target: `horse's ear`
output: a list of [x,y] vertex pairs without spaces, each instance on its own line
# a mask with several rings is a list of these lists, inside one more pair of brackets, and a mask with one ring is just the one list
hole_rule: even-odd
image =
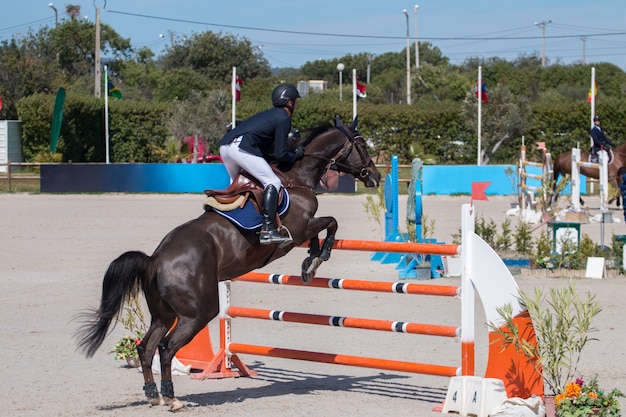
[[338,127],[342,125],[339,115],[335,115],[334,121],[335,125],[335,127]]
[[358,115],[356,115],[352,122],[350,126],[349,126],[350,128],[353,132],[357,130],[356,129],[358,122]]

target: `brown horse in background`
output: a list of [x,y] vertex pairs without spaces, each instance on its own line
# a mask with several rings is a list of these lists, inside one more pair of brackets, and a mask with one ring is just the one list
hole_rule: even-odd
[[[620,168],[626,166],[626,143],[612,149],[613,158],[609,160],[608,169],[608,182],[619,191],[619,184],[622,182],[617,173]],[[566,175],[571,176],[572,160],[572,152],[569,150],[558,155],[553,162],[553,202],[556,202],[558,198],[557,189],[559,175],[565,177]],[[584,175],[589,178],[599,179],[599,169],[583,166],[579,167],[580,174]],[[581,162],[588,162],[590,154],[589,152],[581,151]],[[618,192],[617,197],[609,199],[612,201],[616,198],[616,203],[619,208],[620,204],[620,196]],[[584,204],[584,202],[581,197],[581,204]]]
[[[183,403],[175,397],[171,369],[171,362],[178,350],[189,343],[219,312],[218,282],[232,279],[264,266],[295,248],[309,241],[309,256],[304,261],[302,274],[305,282],[313,277],[321,261],[328,260],[338,226],[334,217],[315,217],[318,206],[315,190],[321,178],[331,166],[360,180],[368,187],[378,187],[381,176],[368,153],[366,143],[356,131],[356,118],[351,125],[326,126],[312,131],[303,144],[305,152],[303,158],[278,173],[290,195],[290,206],[281,223],[291,231],[293,241],[286,246],[260,244],[257,230],[241,229],[214,211],[208,210],[198,217],[174,229],[166,235],[151,256],[138,251],[126,252],[113,261],[106,272],[103,280],[100,306],[79,316],[83,323],[77,332],[78,346],[88,357],[92,357],[102,344],[112,323],[120,312],[126,299],[139,291],[143,291],[151,316],[150,328],[138,347],[144,379],[144,392],[150,405],[167,404],[174,411],[185,408]],[[161,369],[161,388],[159,393],[152,371],[152,363],[157,347],[160,355]],[[327,234],[320,249],[317,235],[325,229]]]

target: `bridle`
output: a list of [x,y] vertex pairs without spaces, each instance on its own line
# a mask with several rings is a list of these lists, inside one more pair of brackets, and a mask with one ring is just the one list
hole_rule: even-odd
[[[365,149],[366,145],[365,141],[358,132],[345,125],[336,126],[344,135],[348,139],[338,153],[332,158],[327,159],[328,163],[326,167],[324,176],[326,176],[329,169],[333,166],[340,168],[340,171],[345,172],[362,179],[368,178],[370,174],[368,168],[367,168],[372,162],[371,158]],[[341,162],[350,156],[351,152],[356,149],[358,153],[363,166],[360,170],[350,165]]]

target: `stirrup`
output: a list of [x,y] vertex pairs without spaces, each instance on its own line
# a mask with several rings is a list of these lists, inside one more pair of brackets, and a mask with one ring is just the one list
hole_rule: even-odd
[[[262,245],[275,244],[280,244],[280,247],[284,247],[293,241],[290,231],[284,226],[279,227],[281,228],[264,231],[262,229],[259,234],[259,241]],[[278,232],[281,230],[285,230],[287,233],[287,235],[282,235]]]

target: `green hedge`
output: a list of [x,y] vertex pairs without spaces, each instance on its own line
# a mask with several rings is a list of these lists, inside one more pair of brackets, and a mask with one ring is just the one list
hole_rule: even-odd
[[[109,119],[110,161],[115,162],[157,162],[151,145],[162,148],[169,134],[164,124],[169,110],[168,104],[156,102],[145,102],[109,100]],[[63,154],[63,161],[84,162],[104,162],[106,158],[104,100],[89,96],[68,94],[65,103],[63,119],[57,152]],[[23,129],[22,138],[23,154],[26,161],[32,161],[37,154],[49,151],[51,120],[55,96],[51,95],[38,94],[22,99],[18,104],[18,111]]]
[[[359,129],[363,137],[369,140],[384,159],[393,154],[398,155],[402,163],[408,163],[415,157],[421,157],[426,163],[441,164],[474,164],[476,160],[477,143],[475,131],[467,126],[462,117],[461,103],[447,101],[433,104],[428,107],[384,104],[371,104],[363,100],[358,103]],[[110,157],[112,162],[160,162],[154,148],[163,148],[170,135],[166,127],[169,110],[168,103],[153,101],[109,100]],[[89,96],[68,94],[57,152],[63,153],[63,161],[86,162],[105,162],[105,145],[104,100]],[[530,150],[535,142],[545,142],[552,154],[556,155],[578,145],[585,150],[589,145],[589,104],[582,102],[537,103],[532,104],[531,125],[523,137]],[[23,153],[26,161],[32,161],[37,154],[48,151],[54,95],[37,94],[21,100],[18,104],[18,110],[23,126]],[[304,130],[324,122],[332,122],[335,115],[339,115],[345,123],[351,122],[353,108],[351,100],[340,101],[319,93],[300,100],[294,119],[294,127]],[[603,128],[608,129],[609,137],[617,144],[626,143],[626,102],[616,98],[605,98],[595,111],[603,117]],[[522,138],[513,137],[507,140],[491,158],[491,163],[516,163]],[[259,102],[243,104],[238,110],[238,119],[242,120],[261,109]],[[538,158],[540,153],[528,152],[528,159]]]

